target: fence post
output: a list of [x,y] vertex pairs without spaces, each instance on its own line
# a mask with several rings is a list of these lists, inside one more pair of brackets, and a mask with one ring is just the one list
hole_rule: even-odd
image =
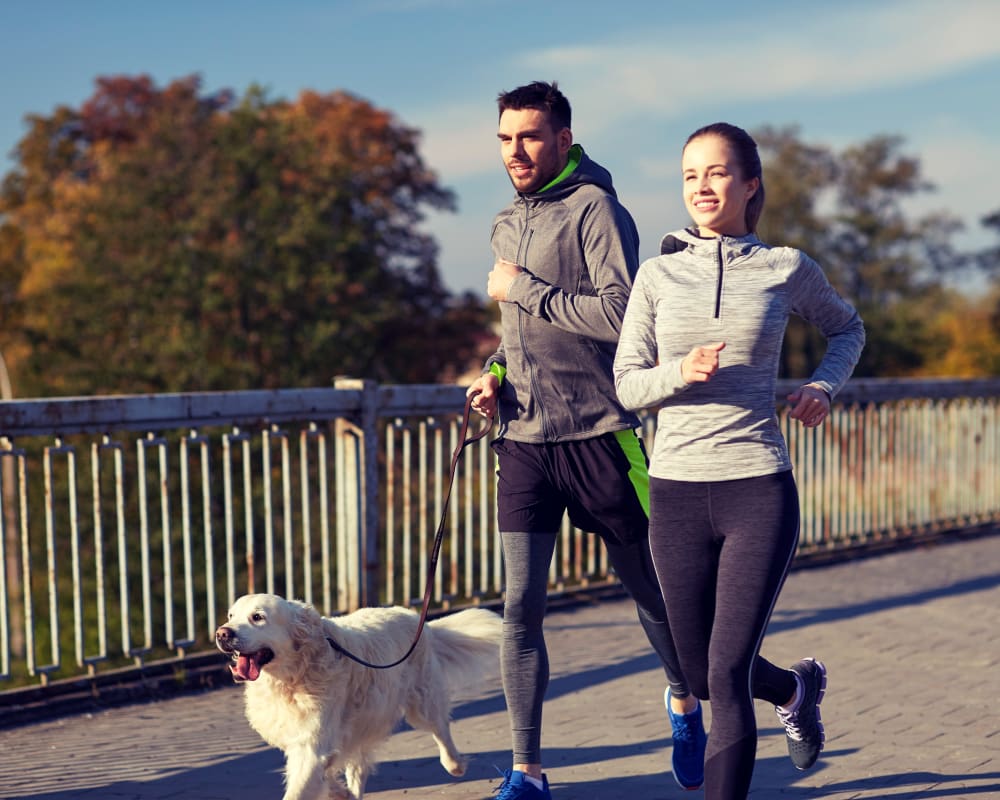
[[339,419],[337,424],[338,446],[341,456],[338,460],[338,507],[342,525],[338,525],[346,536],[345,568],[339,571],[346,584],[341,591],[346,590],[348,607],[352,610],[362,606],[379,604],[378,577],[379,558],[378,547],[379,514],[378,499],[378,431],[377,427],[379,386],[374,380],[339,377],[333,382],[336,389],[361,391],[361,400],[357,418],[353,423]]
[[[6,436],[0,436],[0,450],[9,456],[0,458],[2,469],[0,476],[0,504],[2,511],[0,518],[0,534],[2,538],[3,562],[5,595],[9,598],[9,606],[4,603],[3,610],[7,615],[7,624],[9,628],[9,642],[4,642],[9,648],[11,654],[23,657],[25,644],[25,626],[23,605],[16,591],[10,591],[19,584],[17,547],[18,543],[17,496],[15,465],[13,458],[9,457],[14,448],[13,442]],[[8,371],[2,352],[0,352],[0,399],[7,401],[13,400],[13,392]],[[0,671],[4,672],[6,664]]]

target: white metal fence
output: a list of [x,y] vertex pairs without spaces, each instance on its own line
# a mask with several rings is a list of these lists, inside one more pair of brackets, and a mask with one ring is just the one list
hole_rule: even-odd
[[[372,604],[415,604],[425,585],[430,547],[442,512],[451,455],[458,443],[464,388],[440,385],[382,385],[345,378],[329,389],[27,400],[0,404],[0,561],[0,688],[36,685],[164,659],[184,660],[213,649],[213,634],[231,601],[247,591],[267,591],[307,600],[329,615]],[[1000,379],[973,381],[851,381],[838,398],[827,424],[807,430],[788,421],[780,402],[795,384],[783,381],[776,396],[781,423],[791,450],[802,500],[802,555],[1000,522]],[[499,598],[504,575],[495,530],[494,463],[488,437],[469,447],[460,461],[433,598],[439,608]],[[614,582],[598,538],[564,525],[550,575],[553,591]],[[650,442],[656,415],[646,416],[643,431]]]

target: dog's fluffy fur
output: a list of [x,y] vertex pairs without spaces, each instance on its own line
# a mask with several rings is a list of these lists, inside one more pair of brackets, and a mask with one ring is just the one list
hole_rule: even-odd
[[235,680],[245,683],[246,716],[254,729],[271,745],[282,750],[286,758],[286,800],[360,799],[376,761],[375,748],[387,739],[403,717],[412,727],[429,731],[439,746],[441,765],[454,776],[464,775],[467,759],[456,749],[449,728],[452,691],[496,673],[502,624],[500,616],[485,609],[469,609],[428,622],[413,653],[402,663],[390,669],[372,669],[358,664],[331,647],[330,638],[355,655],[374,664],[390,663],[401,657],[412,642],[419,619],[415,611],[401,607],[367,608],[337,618],[324,618],[310,605],[268,594],[254,594],[239,598],[229,611],[228,621],[216,630],[216,645],[235,659],[231,669]]

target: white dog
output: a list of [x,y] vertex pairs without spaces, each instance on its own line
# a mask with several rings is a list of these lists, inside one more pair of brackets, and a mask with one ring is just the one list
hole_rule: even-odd
[[268,594],[253,594],[239,598],[229,611],[228,621],[216,630],[217,647],[235,657],[231,669],[236,682],[245,682],[246,715],[252,727],[271,745],[284,751],[286,762],[286,800],[359,800],[376,762],[375,749],[389,737],[401,719],[432,734],[439,747],[441,764],[451,775],[463,776],[468,760],[456,748],[449,729],[452,690],[469,685],[496,671],[502,624],[501,616],[485,609],[468,609],[428,622],[412,655],[400,664],[388,669],[373,669],[360,665],[337,650],[333,643],[373,664],[392,663],[406,652],[417,630],[418,614],[404,607],[368,608],[337,618],[324,618],[311,606]]

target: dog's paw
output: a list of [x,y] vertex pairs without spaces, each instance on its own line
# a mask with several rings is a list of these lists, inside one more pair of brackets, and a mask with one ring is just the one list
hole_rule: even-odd
[[440,761],[448,773],[455,777],[461,777],[465,775],[469,761],[468,757],[464,756],[460,756],[456,759],[444,757]]

